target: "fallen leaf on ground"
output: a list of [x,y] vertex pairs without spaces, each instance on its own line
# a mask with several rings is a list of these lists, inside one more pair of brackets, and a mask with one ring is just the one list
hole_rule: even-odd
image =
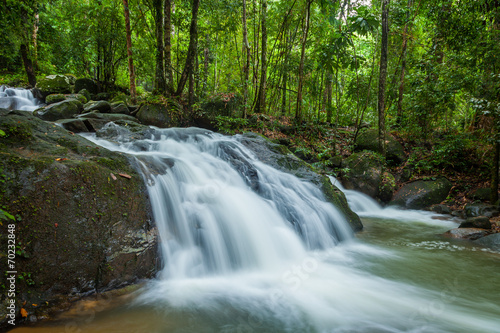
[[125,178],[130,179],[132,178],[130,175],[122,173],[119,173],[118,175]]
[[117,180],[116,176],[112,173],[110,173],[111,177],[113,180]]
[[21,308],[20,311],[21,316],[24,318],[26,318],[28,315],[27,311],[23,308]]

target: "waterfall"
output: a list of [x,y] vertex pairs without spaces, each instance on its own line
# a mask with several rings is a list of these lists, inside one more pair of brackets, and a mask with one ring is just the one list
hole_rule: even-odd
[[[497,327],[496,317],[477,319],[477,314],[469,313],[459,304],[442,299],[440,290],[432,291],[378,276],[370,272],[374,262],[398,262],[398,255],[389,250],[367,245],[355,240],[347,223],[334,206],[326,202],[322,194],[315,186],[263,164],[241,142],[240,137],[227,137],[200,129],[151,129],[147,134],[133,134],[110,123],[107,128],[119,134],[105,138],[87,134],[88,139],[108,149],[133,155],[137,160],[148,187],[155,220],[161,239],[161,255],[164,261],[164,267],[158,278],[150,282],[135,303],[152,310],[166,326],[155,330],[161,332],[308,332],[316,333],[349,332],[493,332]],[[362,199],[356,209],[365,213],[384,212],[382,208]],[[345,191],[349,201],[354,202],[352,192]],[[434,315],[435,303],[440,307],[438,316]]]
[[13,88],[1,85],[0,88],[0,108],[4,108],[10,110],[17,110],[34,111],[39,107],[40,101],[34,97],[31,90],[20,88]]

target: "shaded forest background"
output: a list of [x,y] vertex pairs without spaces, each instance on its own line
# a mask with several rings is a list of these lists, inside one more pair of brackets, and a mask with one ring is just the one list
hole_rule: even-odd
[[[68,74],[95,79],[104,91],[114,94],[129,94],[131,103],[163,102],[171,98],[181,104],[183,113],[199,115],[210,111],[212,106],[224,105],[214,111],[219,130],[233,133],[249,127],[276,137],[281,130],[293,127],[292,145],[306,156],[312,152],[317,166],[328,167],[333,163],[331,157],[349,154],[360,127],[379,128],[380,153],[384,155],[385,132],[390,132],[406,145],[409,165],[418,178],[442,173],[456,180],[467,179],[455,192],[468,191],[473,183],[492,187],[490,201],[498,201],[499,119],[500,107],[500,0],[383,0],[379,1],[331,0],[295,0],[279,1],[257,0],[2,0],[0,4],[0,85],[35,86],[37,78],[52,74]],[[263,121],[256,125],[249,120],[256,115]]]

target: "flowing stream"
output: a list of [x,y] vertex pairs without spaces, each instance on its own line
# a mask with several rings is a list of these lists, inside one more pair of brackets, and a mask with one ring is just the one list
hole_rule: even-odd
[[40,101],[34,97],[32,92],[29,90],[21,88],[14,88],[1,85],[0,88],[0,108],[11,110],[16,110],[33,111],[40,107]]
[[87,138],[109,149],[135,155],[143,171],[161,238],[161,251],[164,267],[159,276],[140,291],[134,301],[88,318],[82,315],[60,324],[15,330],[19,332],[67,332],[69,326],[87,332],[365,332],[500,332],[499,253],[441,238],[439,234],[456,226],[455,222],[436,220],[428,213],[383,208],[356,192],[344,190],[350,205],[362,218],[366,229],[354,236],[341,213],[324,199],[320,191],[310,184],[261,163],[240,141],[240,137],[226,137],[203,129],[154,129],[149,138],[132,141],[125,136],[109,141],[91,135]]

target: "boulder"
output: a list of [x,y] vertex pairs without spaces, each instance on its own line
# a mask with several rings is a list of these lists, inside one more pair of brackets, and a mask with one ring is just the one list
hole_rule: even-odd
[[[356,139],[355,146],[355,151],[357,152],[365,150],[379,152],[378,141],[378,130],[374,129],[367,129],[362,131],[361,131]],[[392,163],[398,165],[405,161],[406,157],[405,152],[403,146],[390,134],[386,134],[386,157],[387,161]]]
[[67,76],[63,75],[50,75],[38,80],[36,87],[40,92],[44,98],[51,94],[67,94],[72,93],[73,87],[70,80]]
[[353,189],[361,192],[373,198],[378,197],[382,183],[384,166],[384,162],[381,156],[373,152],[367,151],[356,153],[353,154],[343,161],[343,165],[345,171],[342,177],[343,183],[346,189]]
[[66,119],[71,118],[75,115],[80,113],[83,109],[82,104],[77,100],[72,99],[68,100],[64,100],[64,101],[49,105],[49,106],[35,110],[33,114],[43,120],[51,121],[55,121],[61,119]]
[[112,109],[112,113],[122,114],[129,115],[130,113],[129,109],[125,103],[121,102],[116,102],[118,103],[112,103],[111,105]]
[[70,95],[65,95],[66,99],[75,99],[79,101],[83,104],[86,104],[88,100],[86,96],[82,94],[68,94]]
[[435,180],[418,180],[404,185],[395,193],[393,198],[390,202],[390,205],[394,205],[410,209],[422,209],[440,203],[446,199],[452,187],[452,183],[445,178],[439,178]]
[[84,104],[90,101],[91,100],[91,96],[88,90],[86,89],[80,89],[82,90],[78,91],[78,94],[82,95],[86,98],[86,102]]
[[137,119],[143,124],[147,125],[151,125],[162,128],[174,127],[178,125],[179,121],[179,117],[177,112],[174,112],[178,109],[173,108],[169,105],[157,104],[142,104],[136,115]]
[[[28,112],[1,112],[0,117],[0,129],[7,134],[0,140],[0,168],[3,180],[0,184],[0,201],[3,209],[16,217],[16,242],[20,246],[16,261],[16,271],[30,273],[16,282],[16,299],[18,308],[25,304],[38,304],[36,311],[59,305],[71,296],[72,301],[83,295],[114,288],[154,276],[157,269],[157,232],[152,223],[149,204],[143,179],[135,170],[132,161],[122,154],[109,151],[54,124],[43,121]],[[7,244],[7,222],[0,226],[0,244]],[[0,257],[6,258],[7,246],[0,249]],[[118,177],[119,173],[128,174],[130,178]],[[116,181],[111,177],[111,173],[117,176]]]
[[489,201],[490,199],[491,192],[491,188],[477,188],[471,195],[471,199],[475,200],[484,201]]
[[497,234],[493,234],[482,237],[474,241],[474,243],[491,249],[495,251],[496,251],[500,252],[500,233],[495,233]]
[[482,203],[478,203],[480,204],[467,204],[465,207],[465,213],[467,217],[476,217],[481,216],[492,217],[497,216],[499,215],[498,206],[490,205]]
[[476,228],[487,229],[491,229],[492,225],[488,217],[483,216],[479,216],[477,217],[471,217],[466,219],[466,221],[462,222],[459,227],[460,228]]
[[97,111],[101,113],[110,113],[112,112],[112,108],[110,103],[106,101],[90,101],[83,106],[84,112],[85,113],[91,112],[93,111]]
[[379,192],[377,196],[377,197],[381,202],[386,203],[390,202],[396,189],[396,183],[395,178],[392,174],[388,172],[383,172],[381,182],[379,186]]
[[450,207],[446,205],[439,204],[435,204],[430,207],[429,210],[438,214],[452,214],[452,211]]
[[64,94],[50,94],[52,95],[48,95],[45,99],[46,104],[52,104],[60,102],[66,100],[66,98]]
[[89,93],[93,95],[95,95],[99,93],[99,86],[97,82],[90,78],[80,78],[75,81],[75,84],[74,89],[76,93],[80,93],[80,91],[84,89]]
[[[323,175],[318,174],[312,166],[298,158],[289,151],[287,147],[273,143],[264,137],[254,133],[246,133],[240,137],[240,142],[253,151],[257,158],[263,162],[279,170],[296,176],[317,186],[323,193],[327,201],[337,207],[354,231],[358,231],[362,230],[363,226],[357,214],[352,211],[348,205],[344,194],[338,188],[331,184],[330,179]],[[258,188],[258,186],[252,183],[248,185],[254,188]],[[253,179],[253,182],[258,182],[258,175],[256,175],[257,179]]]
[[87,132],[89,132],[89,130],[82,119],[63,119],[62,120],[58,120],[57,123],[61,125],[65,129],[74,133]]
[[444,237],[456,239],[473,240],[475,240],[485,236],[488,234],[488,231],[484,229],[476,228],[456,228],[448,231],[443,234]]

